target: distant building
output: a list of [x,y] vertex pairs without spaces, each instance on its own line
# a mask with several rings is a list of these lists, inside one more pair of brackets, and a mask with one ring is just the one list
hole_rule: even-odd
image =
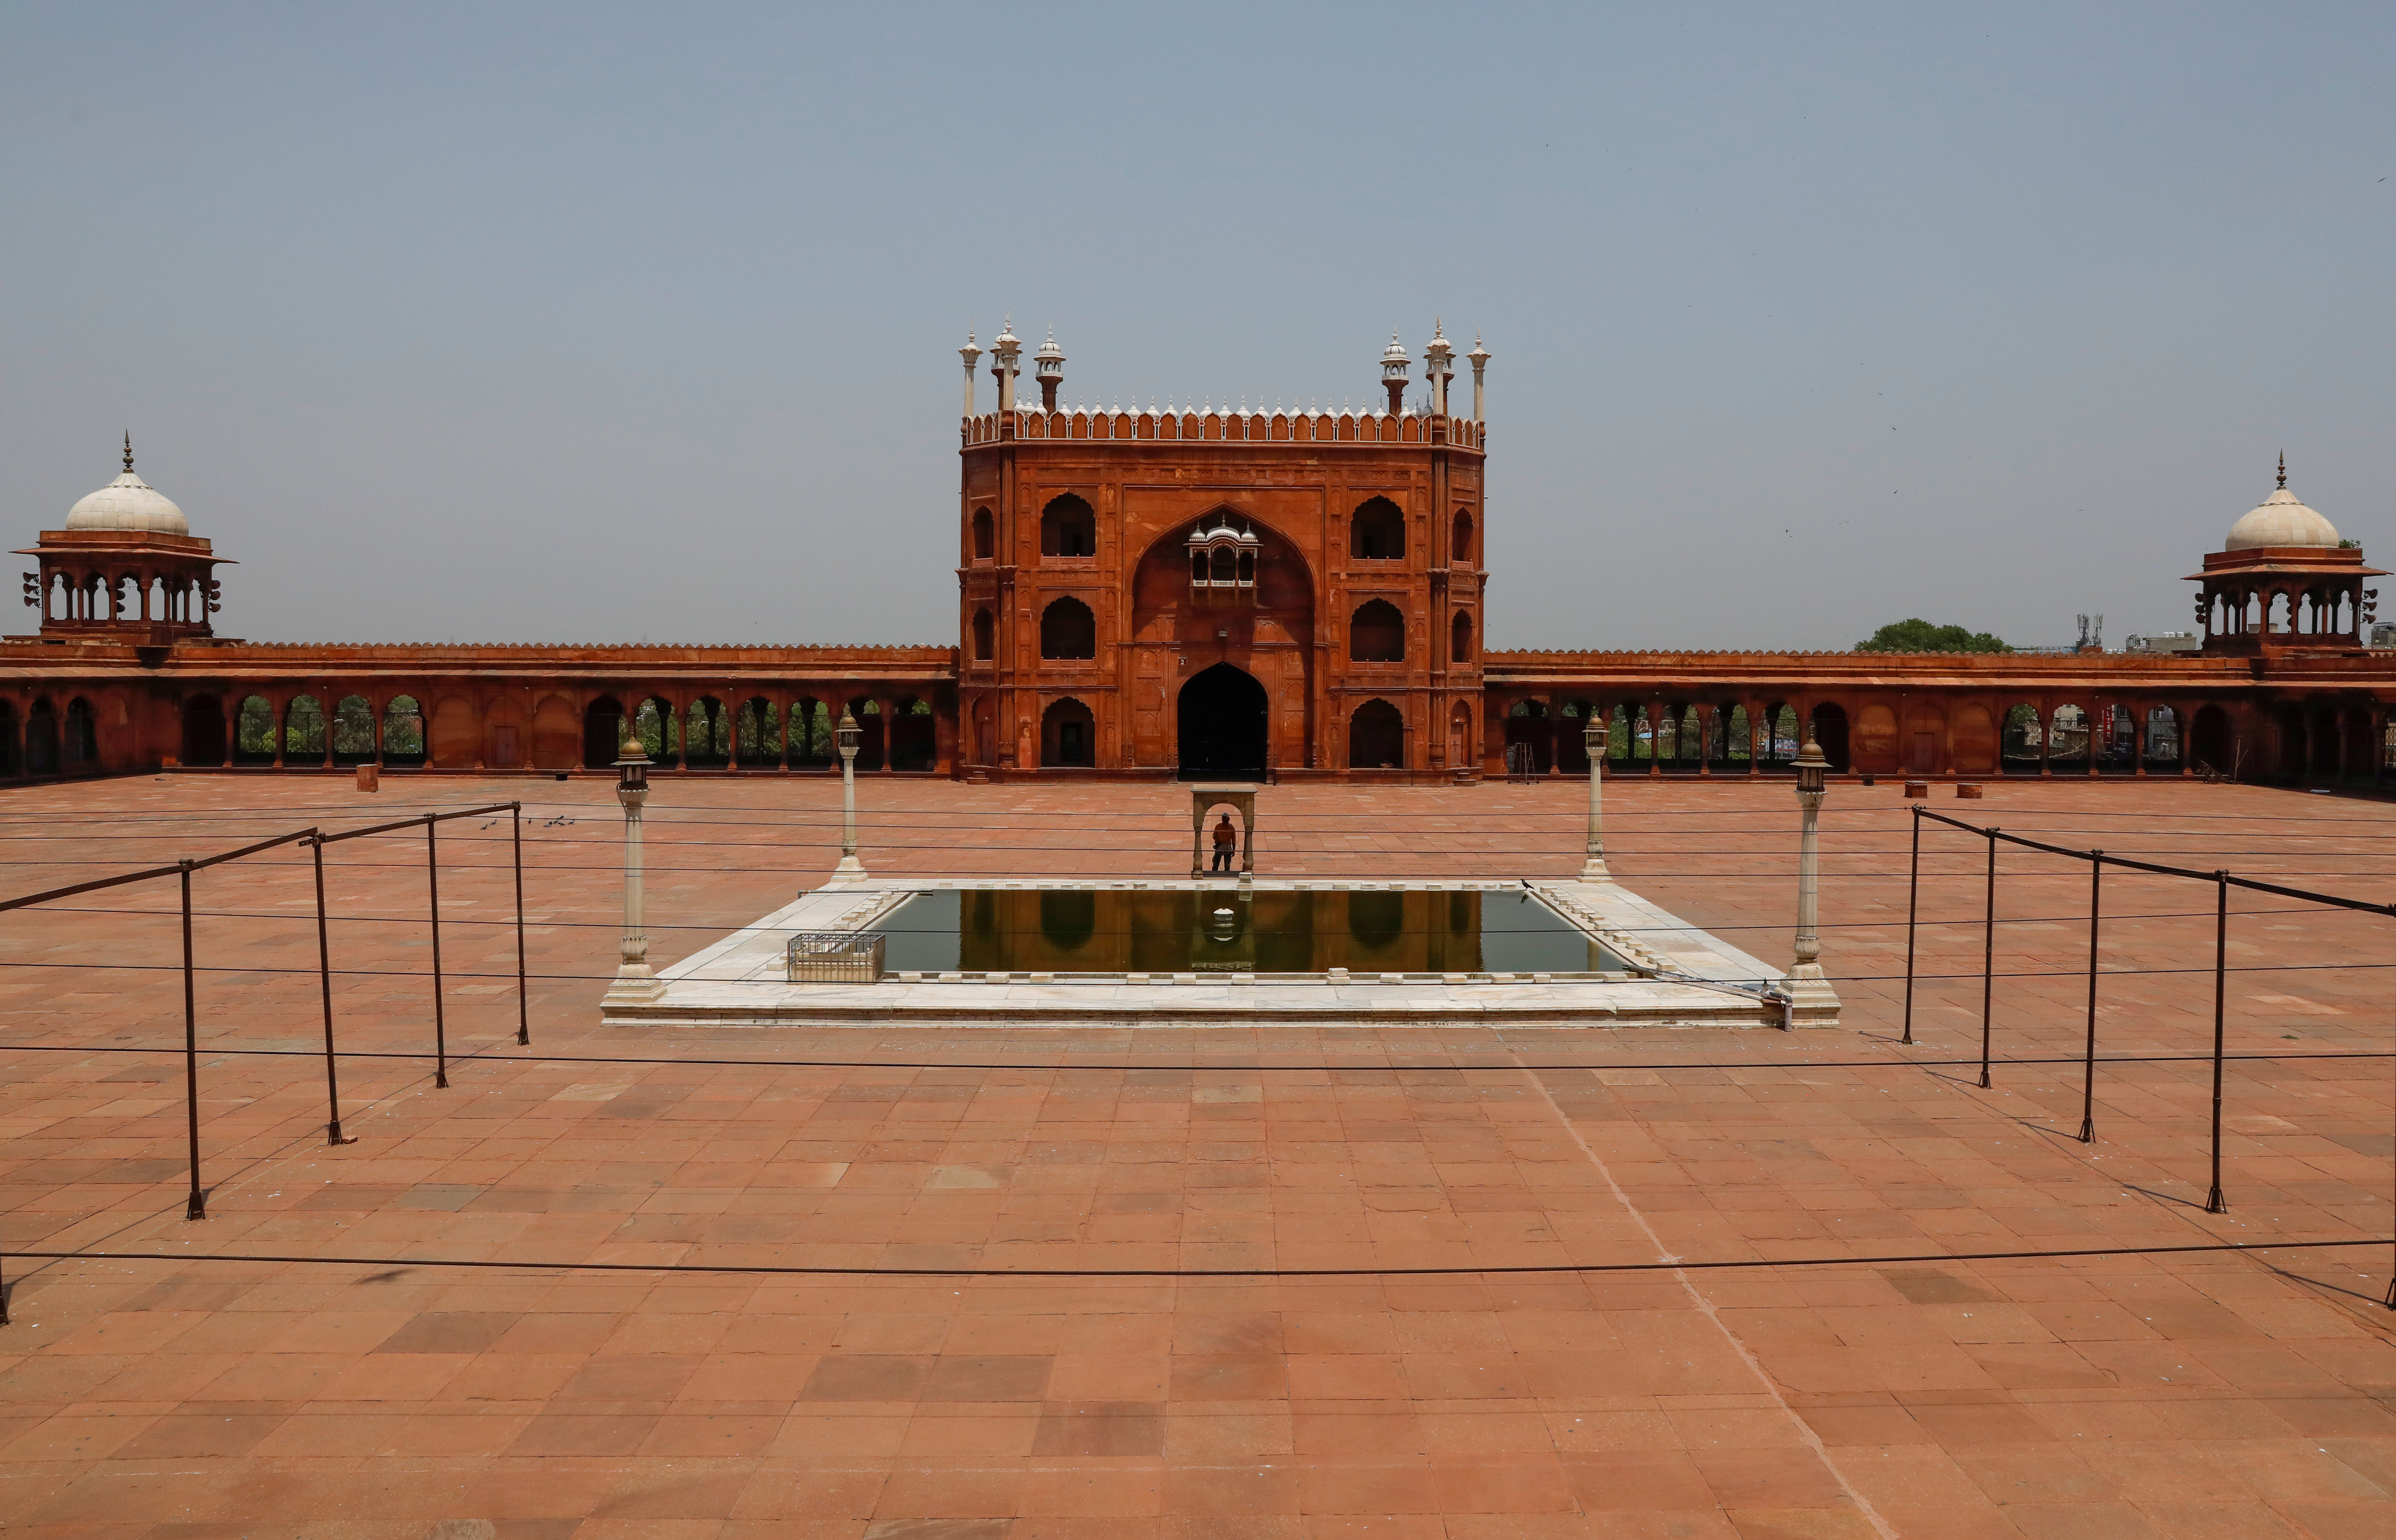
[[[2203,561],[2197,633],[2139,637],[2129,651],[2103,652],[2100,616],[2083,617],[2077,646],[1999,654],[1484,650],[1486,627],[1484,350],[1428,344],[1429,401],[1408,407],[1406,350],[1391,343],[1371,407],[1068,406],[1058,400],[1066,359],[1053,341],[1030,354],[1009,331],[989,353],[967,342],[956,525],[957,639],[939,645],[261,644],[216,634],[221,559],[171,503],[127,469],[38,537],[23,594],[40,631],[0,642],[0,777],[14,778],[183,767],[306,772],[360,763],[457,772],[605,770],[632,729],[658,748],[660,773],[834,774],[837,721],[856,718],[861,771],[975,778],[1252,777],[1422,780],[1585,773],[1591,740],[1622,775],[1782,775],[1808,735],[1841,772],[1967,777],[2225,774],[2258,778],[2385,779],[2396,669],[2361,551],[2282,485]],[[1646,575],[1612,566],[1601,526],[1585,559],[1591,611]],[[977,361],[996,362],[997,409],[974,405]],[[694,508],[659,542],[704,538],[705,510]],[[1449,397],[1458,363],[1471,368],[1470,410]],[[1017,397],[1020,363],[1033,365],[1037,401]]]

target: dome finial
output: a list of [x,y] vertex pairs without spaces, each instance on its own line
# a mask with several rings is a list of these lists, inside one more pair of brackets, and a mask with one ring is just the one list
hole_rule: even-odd
[[130,446],[129,429],[125,432],[123,462],[124,471],[129,474],[134,469],[134,458]]
[[2286,478],[2284,449],[2279,453],[2278,478],[2278,485],[2282,488],[2285,487]]

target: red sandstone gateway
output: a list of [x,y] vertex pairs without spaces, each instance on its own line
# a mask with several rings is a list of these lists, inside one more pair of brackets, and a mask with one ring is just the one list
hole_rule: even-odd
[[846,709],[862,729],[859,771],[961,777],[1455,778],[1585,773],[1584,727],[1597,720],[1615,774],[1758,775],[1787,770],[1809,724],[1836,771],[1923,776],[2190,775],[2376,782],[2384,777],[2396,654],[2364,646],[2376,600],[2361,551],[2282,485],[2195,574],[2202,645],[2190,652],[2005,654],[1485,652],[1484,348],[1473,346],[1471,416],[1450,410],[1455,350],[1437,326],[1424,352],[1427,396],[1406,407],[1410,357],[1394,338],[1379,362],[1386,404],[1372,410],[1071,407],[1058,403],[1065,356],[1052,339],[1033,354],[1040,405],[1015,399],[1022,344],[1006,329],[992,346],[997,408],[975,409],[976,344],[966,343],[959,536],[960,646],[269,645],[216,636],[219,559],[170,501],[126,470],[39,538],[24,600],[42,613],[40,634],[0,641],[0,776],[16,778],[183,766],[559,771],[611,764],[631,722],[659,745],[664,771],[832,773],[832,725]]

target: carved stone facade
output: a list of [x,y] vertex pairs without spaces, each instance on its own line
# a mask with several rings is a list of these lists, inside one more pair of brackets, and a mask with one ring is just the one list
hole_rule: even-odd
[[959,684],[967,765],[1003,774],[1036,769],[1225,774],[1478,770],[1483,589],[1483,447],[1478,424],[1434,416],[1006,411],[966,422],[960,517],[960,631],[967,640]]

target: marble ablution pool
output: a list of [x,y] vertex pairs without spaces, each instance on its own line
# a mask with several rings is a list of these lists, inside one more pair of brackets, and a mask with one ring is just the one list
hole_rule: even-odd
[[[1836,1025],[1836,1004],[1792,1009],[1778,989],[1779,971],[1610,881],[1339,882],[1233,878],[1027,881],[908,878],[833,880],[659,972],[658,999],[605,1005],[606,1022],[712,1026],[1235,1027],[1276,1023],[1324,1026],[1765,1027]],[[793,934],[829,932],[882,936],[884,976],[878,982],[791,982],[784,949]]]

